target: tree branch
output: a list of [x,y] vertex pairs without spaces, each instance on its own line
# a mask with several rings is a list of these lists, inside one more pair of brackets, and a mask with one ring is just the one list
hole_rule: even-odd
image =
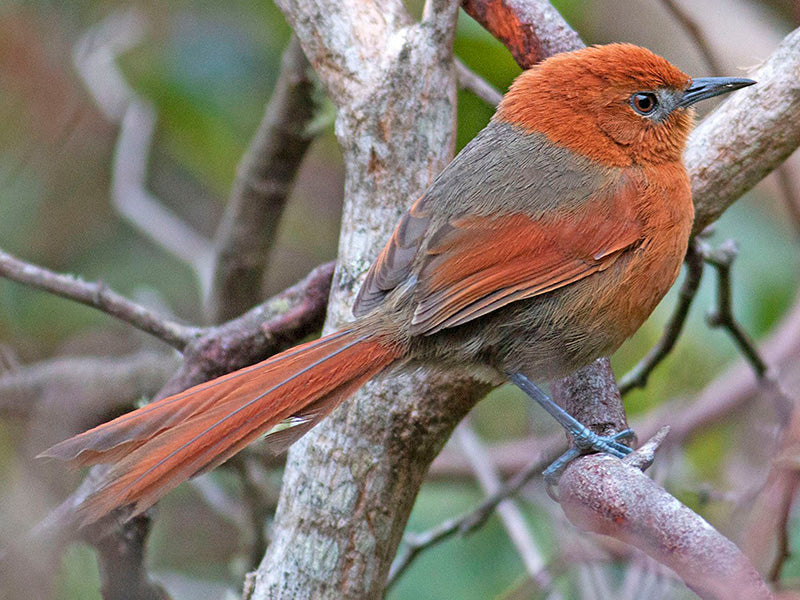
[[800,125],[795,117],[800,110],[800,79],[796,75],[800,66],[800,28],[787,35],[772,55],[751,76],[758,84],[737,92],[702,121],[692,133],[684,158],[691,179],[695,213],[694,233],[698,233],[715,220],[737,199],[784,161],[800,144]]
[[181,351],[201,331],[197,328],[186,326],[166,319],[118,294],[100,282],[86,282],[76,277],[56,273],[24,261],[0,250],[0,275],[7,278],[98,309],[154,336]]
[[657,344],[651,348],[642,360],[629,372],[619,380],[619,386],[620,392],[623,396],[633,389],[645,387],[650,375],[658,365],[671,351],[679,337],[689,313],[690,308],[699,288],[703,272],[704,257],[697,249],[694,243],[691,243],[685,256],[686,273],[674,311],[666,325],[664,334]]
[[458,81],[460,87],[469,91],[492,107],[496,107],[502,99],[502,94],[498,91],[489,83],[477,74],[472,71],[460,60],[456,57],[455,64]]
[[[772,595],[748,560],[734,544],[721,535],[702,518],[679,502],[638,469],[643,448],[621,461],[607,455],[595,455],[579,458],[568,466],[557,485],[560,503],[567,517],[579,528],[612,537],[635,546],[675,571],[693,591],[705,600],[743,600],[772,599]],[[645,456],[645,464],[653,458]]]
[[707,321],[710,326],[724,328],[730,335],[755,372],[757,377],[761,379],[767,374],[768,368],[751,339],[744,330],[733,314],[731,268],[738,252],[734,241],[728,241],[715,250],[704,250],[705,260],[717,270],[717,304],[716,309],[709,312],[707,316]]
[[216,255],[209,306],[213,322],[218,323],[234,318],[256,304],[262,298],[262,284],[282,213],[296,174],[313,137],[309,126],[317,111],[319,91],[315,90],[315,78],[296,38],[292,37],[283,55],[280,74],[260,125],[239,164],[230,199],[216,236]]
[[147,190],[147,167],[156,118],[155,109],[150,103],[139,97],[127,83],[116,63],[118,56],[139,44],[145,35],[146,25],[144,17],[134,10],[113,12],[101,22],[87,31],[76,44],[73,54],[75,67],[95,101],[109,120],[120,125],[112,169],[111,198],[118,213],[143,234],[192,268],[205,295],[209,287],[211,259],[211,244]]
[[[390,563],[428,465],[460,419],[486,390],[467,376],[418,373],[379,378],[366,386],[290,449],[273,530],[273,541],[257,573],[252,598],[375,598],[381,594]],[[332,292],[327,331],[352,319],[350,308],[361,278],[407,205],[422,193],[451,158],[454,147],[455,81],[452,63],[452,43],[457,6],[452,0],[434,0],[419,23],[414,23],[400,2],[279,0],[279,4],[339,111],[336,128],[345,161],[345,199],[337,269]]]
[[[494,486],[487,497],[473,509],[457,517],[451,518],[428,530],[420,533],[407,532],[402,544],[391,566],[386,585],[386,590],[391,588],[419,554],[435,546],[456,534],[468,535],[484,524],[502,503],[515,495],[534,478],[540,475],[542,470],[557,456],[555,451],[548,455],[536,457],[525,469],[521,470],[505,483]],[[552,582],[542,562],[532,561],[529,567],[529,574],[539,589],[549,587]],[[487,456],[480,459],[491,464],[491,459]]]

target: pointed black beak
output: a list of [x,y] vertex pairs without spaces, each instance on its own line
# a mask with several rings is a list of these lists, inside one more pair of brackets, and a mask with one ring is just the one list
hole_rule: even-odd
[[743,78],[711,77],[704,78],[694,78],[689,88],[685,90],[678,105],[680,107],[687,107],[699,101],[731,92],[744,87],[754,85],[756,82],[752,80]]

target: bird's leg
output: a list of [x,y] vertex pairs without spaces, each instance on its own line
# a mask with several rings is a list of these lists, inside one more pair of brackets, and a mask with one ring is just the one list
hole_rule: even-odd
[[620,440],[633,438],[634,433],[630,428],[611,436],[602,436],[594,432],[572,416],[545,394],[541,389],[522,373],[510,373],[508,379],[546,410],[571,436],[573,440],[573,446],[549,466],[543,474],[548,483],[554,483],[567,464],[580,455],[595,452],[604,452],[620,458],[624,457],[633,450],[629,447],[620,443]]

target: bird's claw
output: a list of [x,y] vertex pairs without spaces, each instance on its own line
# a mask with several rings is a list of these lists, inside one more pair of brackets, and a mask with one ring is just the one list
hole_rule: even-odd
[[542,474],[546,485],[547,492],[554,500],[559,501],[556,491],[559,477],[568,464],[581,455],[599,452],[607,453],[618,458],[623,458],[632,452],[632,448],[618,442],[622,440],[632,440],[635,436],[633,430],[628,429],[610,436],[602,436],[586,428],[578,432],[571,432],[573,436],[573,445],[550,465]]

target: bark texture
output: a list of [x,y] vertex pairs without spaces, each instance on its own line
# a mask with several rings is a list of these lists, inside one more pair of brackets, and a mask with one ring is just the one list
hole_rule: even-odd
[[[381,378],[370,383],[290,450],[271,544],[257,574],[251,598],[378,598],[426,469],[462,417],[487,390],[466,377],[415,373]],[[351,319],[350,307],[362,277],[407,206],[423,192],[452,157],[455,138],[455,76],[451,52],[457,2],[430,2],[420,23],[413,23],[400,2],[288,2],[279,2],[340,112],[335,129],[343,151],[346,170],[344,211],[337,270],[334,276],[327,326],[329,331]]]

